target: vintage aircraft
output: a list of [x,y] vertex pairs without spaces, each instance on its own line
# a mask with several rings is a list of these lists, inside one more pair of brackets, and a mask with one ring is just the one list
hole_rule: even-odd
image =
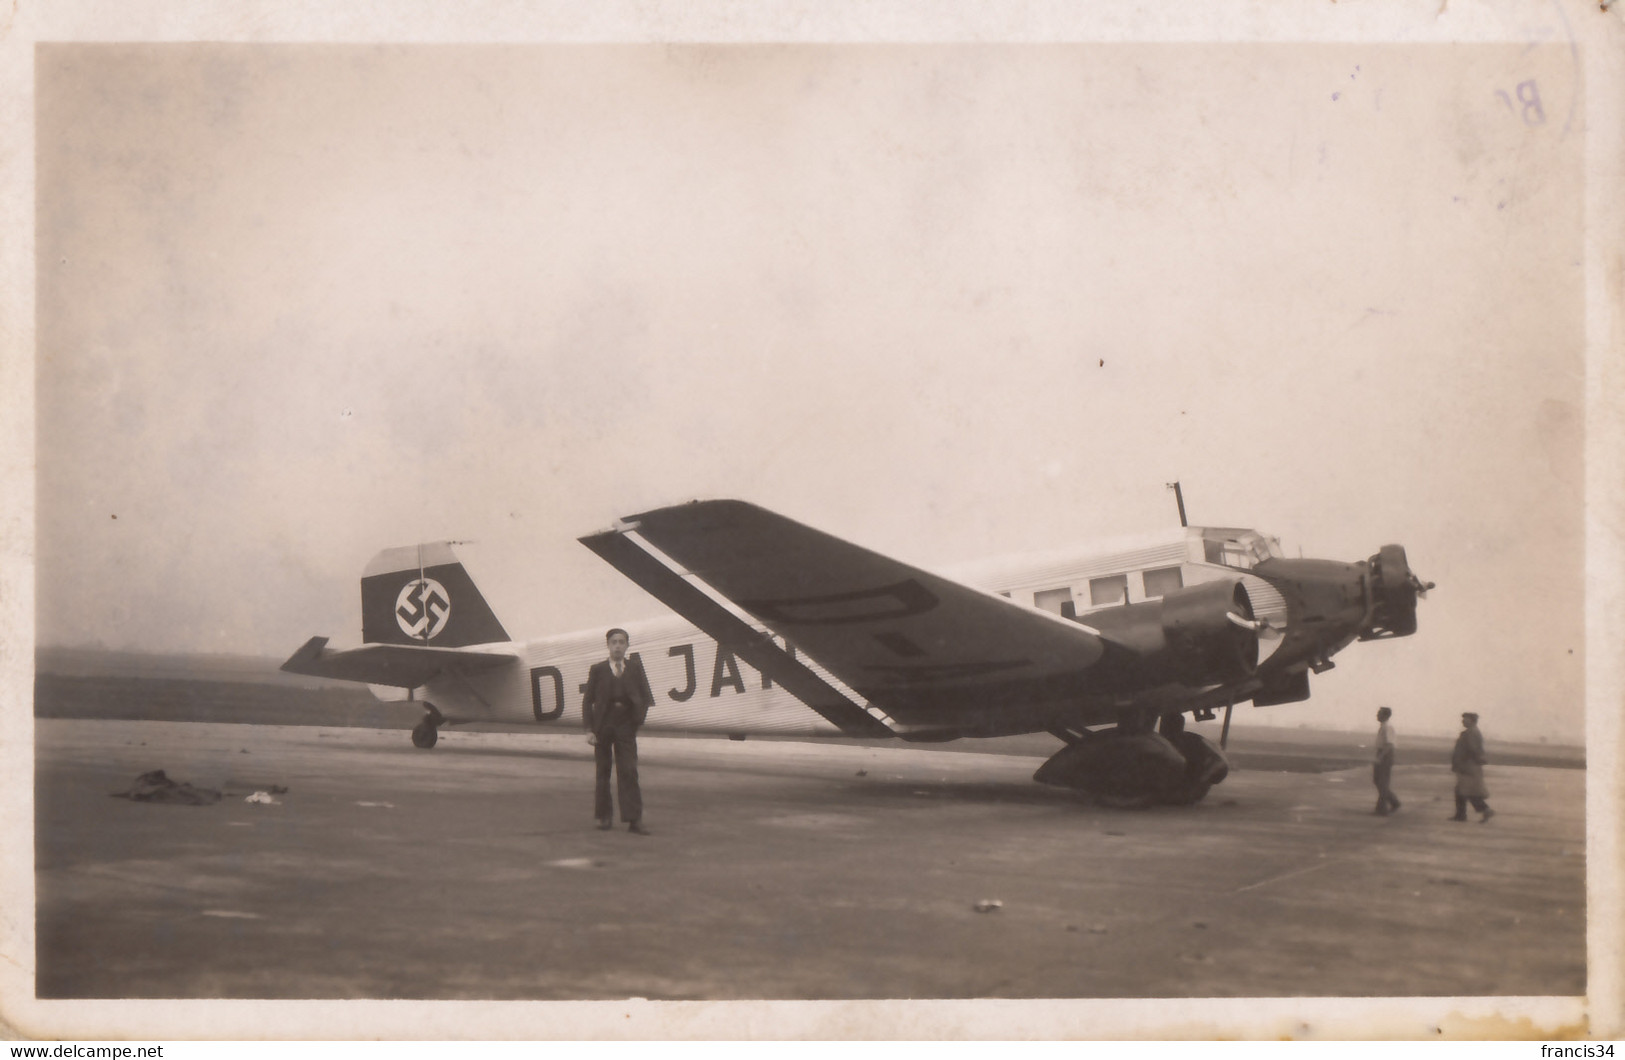
[[[656,509],[579,540],[681,617],[627,624],[657,696],[648,727],[728,734],[846,735],[924,741],[1048,732],[1066,744],[1034,774],[1040,782],[1082,789],[1114,804],[1192,803],[1229,772],[1220,747],[1184,727],[1185,713],[1206,721],[1244,701],[1261,706],[1307,700],[1310,675],[1332,668],[1331,656],[1352,642],[1413,634],[1418,597],[1431,587],[1412,574],[1402,546],[1386,545],[1364,563],[1284,558],[1276,540],[1246,529],[1189,527],[1105,546],[1000,560],[946,576],[911,567],[745,502],[719,499]],[[447,542],[380,552],[361,577],[364,646],[338,652],[314,637],[284,664],[283,670],[427,693],[413,743],[432,748],[440,725],[495,720],[577,725],[587,669],[605,653],[600,630],[514,643],[477,589]]]

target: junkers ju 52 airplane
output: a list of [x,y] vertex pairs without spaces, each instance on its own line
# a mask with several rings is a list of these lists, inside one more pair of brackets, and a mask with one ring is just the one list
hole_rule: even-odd
[[[1047,732],[1065,745],[1036,771],[1035,781],[1085,790],[1118,806],[1196,802],[1229,771],[1220,747],[1183,727],[1186,713],[1205,721],[1243,701],[1262,706],[1307,700],[1311,675],[1332,668],[1331,655],[1352,643],[1415,633],[1417,598],[1431,587],[1411,573],[1403,547],[1389,544],[1362,563],[1286,558],[1276,540],[1250,529],[1188,527],[1113,545],[993,561],[946,576],[915,568],[742,501],[714,500],[656,509],[579,540],[679,616],[627,625],[657,697],[648,728],[730,734],[852,735],[920,742]],[[363,647],[335,651],[314,637],[285,662],[283,670],[424,692],[414,745],[433,748],[440,725],[474,721],[535,721],[544,725],[578,725],[587,670],[605,651],[597,629],[516,644],[497,619],[446,542],[382,551],[362,576]]]

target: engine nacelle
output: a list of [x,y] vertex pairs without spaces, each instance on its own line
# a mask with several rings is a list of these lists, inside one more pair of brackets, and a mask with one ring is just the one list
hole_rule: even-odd
[[1162,629],[1170,650],[1174,653],[1177,670],[1196,681],[1187,683],[1220,683],[1245,679],[1255,672],[1258,660],[1259,630],[1240,623],[1254,622],[1250,599],[1243,585],[1237,581],[1207,583],[1170,592],[1162,598]]
[[1171,674],[1178,680],[1193,687],[1242,681],[1255,672],[1258,660],[1258,629],[1253,623],[1253,612],[1248,594],[1239,579],[1203,583],[1171,591],[1157,600],[1091,612],[1079,620],[1097,629],[1111,641],[1133,652],[1145,673]]

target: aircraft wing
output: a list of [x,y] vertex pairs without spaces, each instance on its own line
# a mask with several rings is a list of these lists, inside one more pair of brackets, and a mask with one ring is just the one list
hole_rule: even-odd
[[327,637],[313,637],[281,666],[285,672],[406,688],[420,687],[441,674],[458,673],[465,675],[515,664],[520,660],[517,655],[455,649],[382,644],[370,644],[357,648],[340,651],[326,650]]
[[[779,665],[803,652],[867,702],[869,715],[881,714],[891,732],[953,724],[991,707],[1067,698],[1087,689],[1085,674],[1107,649],[1104,640],[1088,627],[918,569],[741,501],[721,500],[663,508],[630,517],[613,529],[580,540],[657,598],[849,731],[854,731],[763,664]],[[785,653],[736,614],[741,612],[784,638],[794,651]]]

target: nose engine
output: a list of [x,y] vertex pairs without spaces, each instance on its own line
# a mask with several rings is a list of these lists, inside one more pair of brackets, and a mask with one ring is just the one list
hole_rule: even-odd
[[1404,548],[1398,544],[1385,545],[1368,561],[1373,608],[1370,620],[1359,636],[1361,641],[1391,637],[1407,636],[1416,632],[1418,626],[1416,614],[1417,602],[1435,584],[1422,582],[1410,569]]

